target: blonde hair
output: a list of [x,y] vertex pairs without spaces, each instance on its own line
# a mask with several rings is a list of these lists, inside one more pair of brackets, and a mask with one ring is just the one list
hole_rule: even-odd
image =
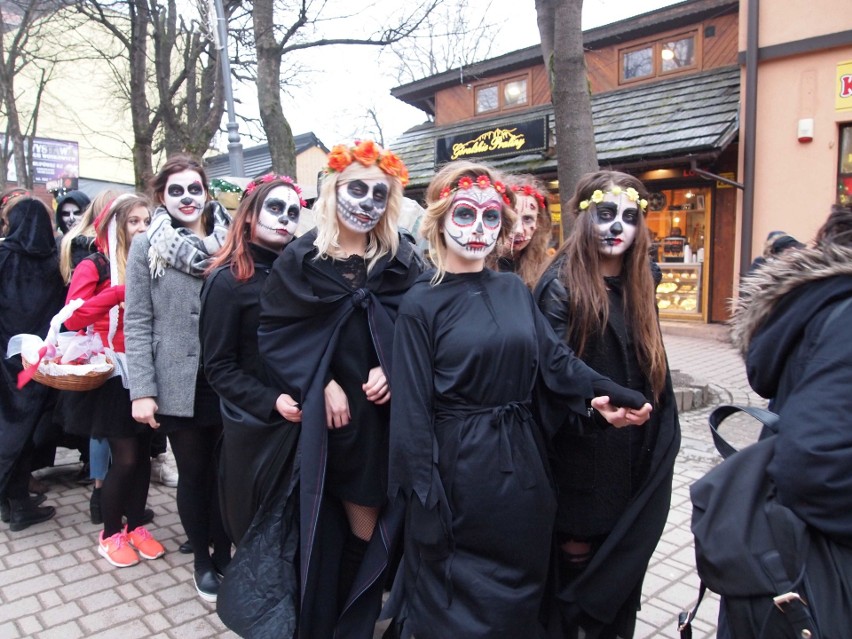
[[324,177],[317,202],[312,210],[315,217],[317,232],[315,244],[318,250],[317,259],[336,258],[340,256],[339,235],[339,225],[337,213],[337,188],[343,184],[360,179],[384,179],[388,181],[389,191],[386,210],[375,227],[367,233],[367,245],[365,256],[368,273],[378,260],[385,255],[396,255],[399,243],[397,224],[402,202],[403,187],[399,178],[388,175],[375,165],[367,167],[356,161],[350,164],[344,171],[329,173]]
[[72,273],[76,265],[72,261],[72,250],[75,239],[82,236],[89,238],[94,241],[95,236],[94,219],[116,196],[115,191],[107,190],[97,195],[84,210],[80,220],[67,232],[63,236],[60,242],[59,255],[60,272],[66,285],[70,283]]
[[[127,220],[132,211],[140,206],[145,208],[150,216],[150,202],[146,196],[136,193],[126,193],[118,196],[108,204],[95,221],[95,230],[98,243],[102,250],[111,260],[115,260],[118,274],[118,284],[124,284],[127,258],[129,252],[131,239],[127,234]],[[108,234],[109,224],[114,218],[116,223],[116,247],[108,247]]]
[[[453,192],[457,187],[459,179],[469,177],[473,180],[482,175],[487,176],[492,184],[497,181],[505,182],[501,174],[486,165],[461,160],[446,164],[434,177],[427,188],[426,195],[427,207],[420,226],[420,234],[430,243],[431,251],[430,257],[435,267],[436,271],[431,281],[433,285],[440,283],[446,272],[445,261],[447,248],[443,233],[445,219],[450,210],[454,199],[452,193],[442,198],[441,193],[448,189]],[[508,188],[505,194],[511,203],[503,201],[501,209],[501,227],[497,242],[501,244],[511,237],[516,219],[514,194]]]

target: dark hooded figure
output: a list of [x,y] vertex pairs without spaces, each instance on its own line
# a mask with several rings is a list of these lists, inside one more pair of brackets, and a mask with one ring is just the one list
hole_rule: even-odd
[[17,531],[52,517],[56,511],[51,507],[39,507],[29,498],[30,460],[32,438],[40,419],[44,419],[51,389],[31,381],[21,391],[16,388],[21,362],[19,357],[5,358],[8,342],[14,335],[27,333],[45,337],[50,321],[64,304],[65,288],[59,271],[50,211],[45,204],[25,193],[9,200],[0,212],[7,235],[0,245],[0,344],[3,356],[1,366],[3,382],[0,386],[0,503],[4,522],[10,520],[11,530]]
[[[810,246],[782,253],[743,279],[732,323],[732,340],[744,356],[749,384],[759,395],[770,400],[769,408],[779,415],[773,457],[767,468],[778,503],[787,507],[820,534],[811,541],[811,554],[829,549],[839,574],[847,576],[845,585],[838,584],[830,590],[848,599],[848,575],[852,574],[852,446],[852,429],[849,425],[852,397],[848,391],[852,386],[852,304],[847,303],[852,296],[852,207],[836,205]],[[765,606],[723,597],[718,627],[720,637],[792,637],[791,627],[767,596]],[[848,622],[845,627],[819,627],[822,637],[848,636]]]
[[57,202],[55,213],[56,228],[64,235],[66,233],[81,220],[83,213],[90,203],[90,199],[84,192],[77,190],[72,190],[60,197]]

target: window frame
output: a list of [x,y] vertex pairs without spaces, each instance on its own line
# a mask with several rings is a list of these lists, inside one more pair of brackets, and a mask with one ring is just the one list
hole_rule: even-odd
[[[849,164],[852,164],[852,122],[840,122],[838,130],[838,153],[837,157],[836,184],[837,189],[836,198],[837,202],[848,206],[852,204],[852,186],[845,186],[852,181],[852,165],[849,172],[843,172],[844,158],[844,152],[850,156]],[[844,146],[844,133],[848,137],[848,146]]]
[[[701,64],[702,47],[699,27],[685,31],[674,32],[668,35],[625,47],[618,50],[618,85],[624,85],[698,70]],[[669,70],[663,70],[661,54],[664,44],[690,38],[693,38],[693,63],[688,66],[684,66]],[[652,50],[652,74],[631,78],[625,78],[625,57],[629,54],[649,48]]]
[[[474,116],[488,116],[503,112],[527,108],[531,105],[531,80],[530,73],[522,73],[503,78],[496,80],[485,81],[474,86],[473,97],[473,110]],[[524,81],[526,88],[526,97],[524,102],[515,104],[507,105],[505,101],[505,91],[508,84],[519,81]],[[498,108],[485,111],[478,111],[478,97],[480,90],[497,87]]]

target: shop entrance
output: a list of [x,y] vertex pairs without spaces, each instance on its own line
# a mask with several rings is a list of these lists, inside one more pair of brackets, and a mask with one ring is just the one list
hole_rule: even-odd
[[709,232],[712,227],[711,220],[713,189],[703,185],[663,188],[648,184],[651,193],[646,221],[654,239],[652,255],[662,270],[662,280],[657,289],[657,302],[662,317],[702,320],[706,318],[708,278],[711,257]]

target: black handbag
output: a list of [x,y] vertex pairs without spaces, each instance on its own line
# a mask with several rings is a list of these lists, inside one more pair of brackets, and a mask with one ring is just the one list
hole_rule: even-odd
[[[773,483],[766,470],[774,452],[777,415],[761,408],[724,405],[714,410],[709,419],[714,442],[725,460],[691,486],[690,493],[693,505],[692,530],[694,535],[697,571],[702,582],[697,603],[690,613],[681,613],[678,628],[683,639],[691,638],[691,625],[706,588],[722,595],[728,629],[733,637],[830,639],[849,636],[852,625],[852,549],[839,546],[809,526],[791,510],[776,501]],[[719,425],[728,417],[739,412],[748,413],[765,425],[762,440],[738,451],[718,433]]]

